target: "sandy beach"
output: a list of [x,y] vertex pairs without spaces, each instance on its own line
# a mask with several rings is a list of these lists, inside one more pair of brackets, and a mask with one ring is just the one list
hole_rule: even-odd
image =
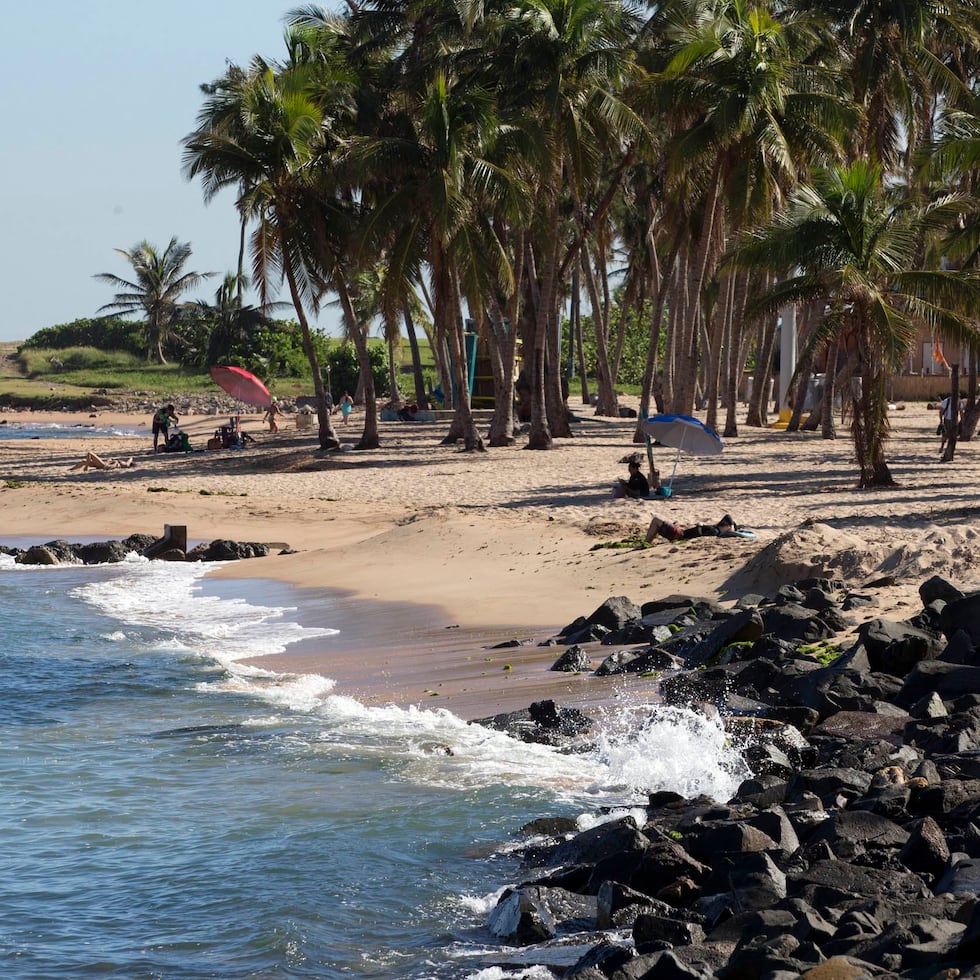
[[[337,431],[349,445],[327,455],[288,415],[277,436],[266,433],[258,415],[242,420],[257,442],[245,450],[202,451],[220,418],[180,418],[197,452],[152,455],[149,419],[99,412],[78,415],[5,412],[0,422],[136,427],[138,435],[29,440],[0,438],[0,543],[123,537],[135,531],[160,535],[165,524],[186,524],[191,541],[227,538],[291,548],[294,553],[225,565],[213,575],[282,580],[302,590],[339,595],[340,636],[260,662],[273,673],[322,673],[337,680],[335,691],[371,703],[443,707],[465,718],[480,717],[549,696],[564,704],[597,704],[624,695],[624,680],[550,672],[561,648],[537,645],[579,615],[587,615],[609,596],[624,595],[638,603],[677,592],[728,601],[815,573],[841,577],[854,589],[887,577],[892,583],[869,589],[878,602],[862,619],[880,615],[902,618],[915,612],[918,585],[931,574],[942,574],[966,589],[980,584],[976,488],[980,483],[978,443],[961,443],[954,463],[940,464],[935,412],[911,403],[891,411],[890,465],[899,487],[859,492],[851,443],[844,428],[836,442],[811,434],[745,428],[718,457],[681,456],[669,500],[614,500],[611,485],[627,472],[621,458],[633,451],[634,421],[600,418],[575,405],[574,439],[559,441],[551,452],[529,452],[518,445],[471,455],[439,444],[444,425],[381,422],[381,449],[354,452],[361,421],[358,413]],[[725,512],[756,533],[756,540],[706,538],[673,544],[660,540],[651,548],[595,548],[642,534],[654,515],[685,524],[716,521]],[[69,469],[89,451],[135,464],[129,468],[82,472]],[[665,479],[674,467],[675,451],[657,446],[654,459]],[[629,678],[630,695],[653,691],[654,680]],[[510,640],[522,645],[491,649]]]

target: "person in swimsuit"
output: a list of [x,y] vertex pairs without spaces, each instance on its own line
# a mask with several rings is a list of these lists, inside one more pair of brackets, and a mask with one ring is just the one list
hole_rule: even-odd
[[163,435],[164,446],[167,444],[170,425],[178,423],[178,418],[175,413],[175,409],[173,404],[168,404],[157,411],[153,417],[152,423],[153,445],[154,454],[159,451],[158,446],[160,435]]
[[727,532],[739,530],[730,515],[726,514],[715,525],[707,525],[699,524],[685,528],[671,522],[655,517],[651,521],[647,531],[645,541],[650,542],[659,536],[669,541],[685,540],[705,536],[719,536]]

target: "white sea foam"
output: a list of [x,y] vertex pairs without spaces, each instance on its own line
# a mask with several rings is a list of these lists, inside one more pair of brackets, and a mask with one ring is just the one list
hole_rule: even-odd
[[687,709],[660,705],[648,705],[605,717],[598,741],[597,756],[608,772],[610,781],[644,792],[670,790],[689,798],[702,794],[721,800],[730,799],[743,779],[751,774],[740,753],[730,745],[722,723]]
[[493,910],[506,889],[501,888],[482,896],[468,895],[464,894],[458,897],[459,905],[467,912],[475,916],[483,917]]
[[198,690],[245,693],[262,699],[279,708],[309,712],[332,687],[334,681],[322,676],[281,674],[239,662],[249,658],[280,653],[295,642],[336,634],[337,630],[305,627],[284,617],[296,607],[263,606],[240,597],[223,597],[205,594],[200,583],[213,564],[150,562],[131,554],[124,567],[110,566],[102,576],[73,590],[74,595],[129,626],[152,628],[165,636],[147,643],[147,648],[190,653],[221,664],[227,672],[218,679],[210,678],[197,686]]
[[209,565],[149,562],[133,556],[125,569],[112,569],[74,593],[127,625],[153,628],[167,634],[165,645],[213,660],[227,669],[220,678],[209,677],[198,689],[219,692],[241,692],[260,698],[275,709],[311,713],[322,720],[324,730],[312,750],[330,752],[352,748],[361,753],[399,759],[401,778],[459,792],[502,784],[531,789],[546,788],[568,801],[586,805],[602,800],[628,806],[642,804],[650,791],[670,790],[687,797],[703,794],[727,801],[749,772],[737,751],[729,745],[722,725],[686,709],[624,702],[604,711],[591,749],[571,755],[543,745],[521,742],[502,732],[467,723],[443,708],[367,706],[349,697],[329,694],[334,681],[318,675],[279,674],[239,662],[244,659],[281,652],[296,641],[333,634],[335,630],[306,628],[284,617],[291,609],[204,594],[200,582]]
[[517,741],[505,733],[467,723],[443,709],[368,707],[348,697],[330,696],[315,709],[331,727],[324,733],[324,746],[346,744],[361,751],[401,755],[404,776],[434,786],[462,791],[504,783],[512,787],[546,787],[569,800],[614,800],[627,804],[642,803],[650,791],[671,790],[688,797],[703,793],[720,800],[728,800],[749,772],[737,751],[728,744],[723,727],[691,711],[659,705],[636,706],[605,712],[592,750],[570,755],[542,745]]
[[585,831],[604,824],[631,817],[638,826],[643,826],[647,819],[646,808],[636,807],[630,808],[615,808],[608,810],[594,813],[590,812],[581,815],[576,819],[576,824],[579,831]]
[[469,975],[467,980],[553,980],[555,975],[549,968],[542,966],[533,966],[526,969],[522,969],[517,971],[505,970],[499,967],[489,967]]

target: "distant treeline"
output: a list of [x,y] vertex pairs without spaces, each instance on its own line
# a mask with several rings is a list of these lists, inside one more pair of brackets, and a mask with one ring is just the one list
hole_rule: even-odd
[[[262,324],[253,324],[248,331],[226,331],[203,316],[194,313],[182,319],[180,332],[169,337],[165,354],[185,367],[205,369],[217,363],[241,366],[263,378],[310,378],[310,366],[302,346],[302,335],[298,324],[289,320],[270,320]],[[73,348],[92,348],[102,351],[122,352],[145,360],[147,347],[144,323],[111,317],[81,319],[39,330],[20,346],[20,350],[64,351]],[[350,343],[330,340],[319,330],[312,335],[319,359],[330,377],[332,391],[339,396],[344,390],[355,391],[358,383],[358,366],[356,352]],[[386,392],[388,388],[388,358],[384,343],[370,345],[370,361],[377,391]]]

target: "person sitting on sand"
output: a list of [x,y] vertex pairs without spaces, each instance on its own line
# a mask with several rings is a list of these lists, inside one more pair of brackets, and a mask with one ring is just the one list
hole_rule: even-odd
[[640,463],[636,460],[631,460],[628,464],[629,477],[625,480],[620,479],[614,487],[614,496],[618,497],[641,498],[648,498],[650,494],[650,486],[647,479],[640,470]]
[[105,459],[92,452],[87,452],[85,458],[70,468],[70,471],[94,469],[104,470],[109,469],[132,467],[134,464],[132,456],[125,460],[113,459]]
[[175,408],[173,404],[169,404],[159,409],[154,415],[152,422],[153,446],[154,453],[159,451],[158,446],[159,438],[162,433],[163,436],[165,446],[169,436],[169,425],[178,423],[178,418],[175,413]]
[[729,514],[725,514],[715,525],[707,525],[699,524],[684,528],[671,522],[655,517],[651,521],[646,534],[645,540],[650,543],[655,537],[660,536],[670,541],[674,541],[705,536],[719,536],[728,532],[738,531],[738,527]]

